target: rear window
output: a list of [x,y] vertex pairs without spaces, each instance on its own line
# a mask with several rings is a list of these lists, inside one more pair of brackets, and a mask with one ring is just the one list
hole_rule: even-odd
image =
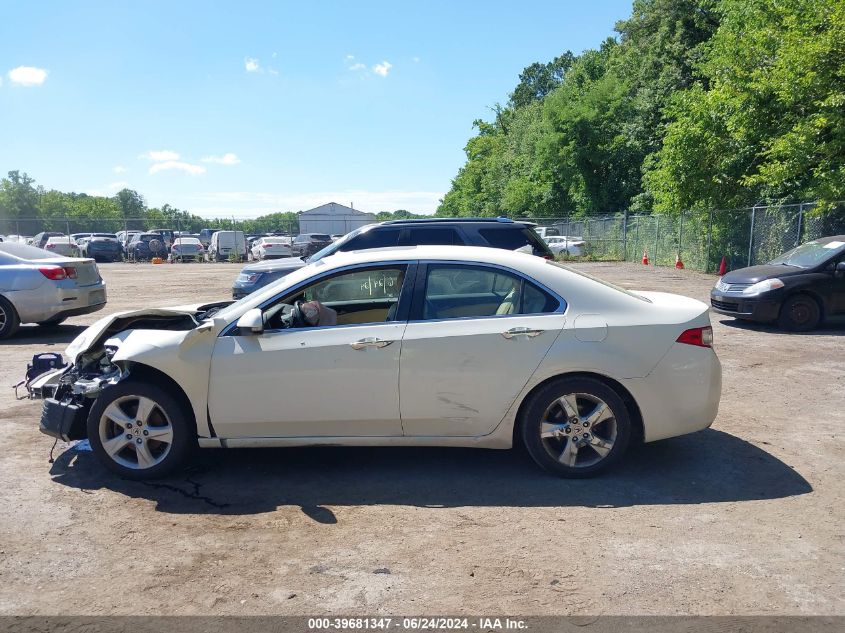
[[92,235],[95,237],[104,238],[117,239],[117,237],[115,234],[97,233],[96,233]]
[[321,234],[315,233],[310,235],[311,239],[317,241],[330,241],[331,239],[329,235],[327,234]]
[[486,240],[491,247],[514,251],[527,247],[531,247],[533,255],[552,255],[548,247],[534,231],[528,228],[517,229],[511,228],[484,228],[479,230],[479,234]]
[[579,270],[576,270],[570,267],[554,261],[549,260],[547,263],[567,271],[589,279],[617,291],[644,302],[653,303],[649,299],[638,294],[599,278]]
[[[55,256],[47,252],[42,249],[15,242],[4,242],[0,244],[0,254],[6,254],[14,258],[26,260],[48,258]],[[18,263],[16,262],[6,262],[9,263]]]
[[465,245],[465,241],[461,237],[455,229],[444,227],[432,227],[428,228],[409,228],[406,244],[411,246],[422,245]]

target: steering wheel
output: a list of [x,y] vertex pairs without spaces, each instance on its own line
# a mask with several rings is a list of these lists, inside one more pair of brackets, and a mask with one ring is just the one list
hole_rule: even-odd
[[305,322],[303,312],[301,307],[302,301],[296,301],[293,306],[290,316],[290,328],[298,328],[306,326]]

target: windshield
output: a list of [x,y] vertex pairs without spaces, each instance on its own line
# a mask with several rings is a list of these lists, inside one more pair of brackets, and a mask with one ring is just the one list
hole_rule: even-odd
[[331,255],[338,251],[343,250],[343,246],[356,236],[370,229],[370,227],[376,225],[368,225],[354,230],[346,235],[342,238],[328,245],[307,258],[305,261],[311,263],[318,261],[323,258]]
[[830,241],[825,243],[821,243],[817,241],[812,241],[806,243],[791,250],[768,263],[775,265],[783,265],[801,268],[812,268],[822,263],[835,254],[845,250],[845,241]]

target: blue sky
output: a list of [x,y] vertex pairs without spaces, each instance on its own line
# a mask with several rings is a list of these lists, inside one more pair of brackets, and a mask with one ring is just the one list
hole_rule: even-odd
[[564,51],[597,47],[630,12],[631,0],[520,2],[394,2],[274,2],[270,3],[154,2],[5,2],[0,31],[0,172],[24,170],[47,188],[111,195],[124,186],[138,190],[152,207],[167,203],[202,215],[252,217],[268,212],[306,209],[330,200],[367,211],[403,209],[432,213],[464,159],[463,149],[476,118],[489,118],[489,106],[506,100],[523,68],[534,61],[547,61]]

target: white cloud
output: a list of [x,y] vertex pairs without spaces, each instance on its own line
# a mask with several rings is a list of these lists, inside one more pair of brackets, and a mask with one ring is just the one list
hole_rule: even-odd
[[260,67],[258,58],[253,58],[247,57],[244,61],[246,71],[251,73],[260,72]]
[[392,67],[392,65],[387,61],[383,61],[382,63],[374,65],[372,69],[374,73],[375,73],[385,78]]
[[268,67],[268,73],[271,75],[278,75],[279,73],[277,70],[271,67]]
[[350,71],[357,71],[366,69],[366,65],[362,63],[358,62],[359,63],[354,63],[352,64],[348,67]]
[[212,155],[202,158],[201,162],[225,165],[234,165],[240,163],[241,159],[234,153],[227,153],[220,156]]
[[277,58],[277,52],[273,52],[271,56],[273,57],[271,58]]
[[151,150],[139,156],[141,158],[145,158],[154,161],[177,161],[180,157],[179,153],[169,150]]
[[199,175],[205,173],[206,169],[202,166],[174,160],[168,160],[161,162],[157,162],[152,165],[149,170],[150,175],[163,171],[175,170],[176,171],[182,171],[191,175]]
[[113,168],[114,173],[125,173],[127,170],[124,166],[120,165],[118,165]]
[[25,86],[38,86],[43,84],[47,77],[48,71],[40,68],[28,66],[20,66],[8,71],[8,79],[14,84]]
[[306,210],[332,201],[345,205],[353,203],[355,209],[373,213],[403,209],[416,213],[431,214],[435,212],[440,200],[443,196],[444,192],[391,190],[385,191],[344,190],[340,191],[312,192],[285,194],[270,192],[214,192],[198,194],[191,199],[196,202],[189,205],[191,211],[207,217],[253,217],[272,212]]
[[415,56],[411,58],[414,63],[419,63],[420,61],[420,57],[416,56]]

